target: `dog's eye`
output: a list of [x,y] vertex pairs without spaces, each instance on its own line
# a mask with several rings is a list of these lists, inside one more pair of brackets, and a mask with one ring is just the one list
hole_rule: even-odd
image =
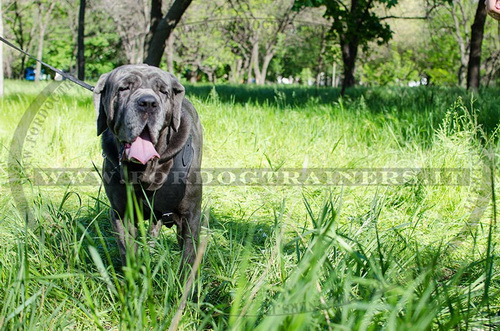
[[121,86],[123,87],[119,87],[119,91],[125,91],[130,90],[130,86]]
[[168,95],[168,90],[163,88],[162,88],[158,90],[160,91],[159,92],[165,95]]

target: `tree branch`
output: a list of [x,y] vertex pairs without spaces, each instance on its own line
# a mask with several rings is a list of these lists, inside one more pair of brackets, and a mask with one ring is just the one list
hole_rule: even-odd
[[388,16],[383,17],[379,18],[382,20],[391,19],[400,19],[417,20],[425,20],[429,18],[428,16],[400,16],[390,15]]
[[159,66],[166,45],[166,41],[180,20],[182,16],[193,0],[175,0],[171,7],[163,19],[159,23],[151,39],[147,52],[147,56],[144,63],[155,66]]

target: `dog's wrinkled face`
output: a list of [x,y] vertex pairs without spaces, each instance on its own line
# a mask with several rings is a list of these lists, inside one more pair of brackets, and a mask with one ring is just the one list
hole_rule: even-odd
[[126,156],[130,159],[144,164],[151,159],[159,156],[155,148],[162,131],[169,126],[175,131],[179,128],[180,122],[182,100],[184,96],[184,88],[174,76],[156,67],[144,65],[126,65],[117,68],[109,73],[101,76],[94,90],[94,102],[98,116],[98,135],[108,128],[120,143],[124,144]]

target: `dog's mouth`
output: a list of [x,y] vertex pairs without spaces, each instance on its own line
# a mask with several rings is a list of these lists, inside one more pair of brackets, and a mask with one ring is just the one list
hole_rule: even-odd
[[129,143],[124,143],[123,159],[132,162],[139,163],[144,165],[152,159],[156,158],[160,158],[159,154],[156,150],[151,140],[151,137],[149,131],[146,127],[141,134],[133,142]]

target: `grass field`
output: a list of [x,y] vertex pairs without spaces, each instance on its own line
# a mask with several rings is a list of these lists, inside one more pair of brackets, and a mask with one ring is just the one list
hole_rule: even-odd
[[[459,89],[429,88],[397,88],[355,89],[341,99],[336,89],[251,87],[187,85],[187,96],[198,110],[204,129],[204,169],[267,169],[273,174],[288,169],[349,169],[369,174],[384,169],[411,170],[400,183],[389,180],[383,185],[313,185],[314,181],[299,185],[208,185],[204,187],[204,236],[209,242],[194,285],[199,300],[188,300],[178,326],[179,330],[451,330],[494,330],[500,326],[500,274],[494,188],[491,172],[498,175],[493,156],[498,153],[496,126],[499,120],[500,94],[497,90],[483,90],[473,96]],[[48,98],[46,115],[30,122],[31,136],[15,138],[24,142],[22,153],[8,154],[20,120],[45,85],[8,81],[0,112],[1,175],[0,224],[0,329],[33,330],[86,329],[117,330],[167,330],[182,303],[183,286],[178,271],[180,253],[172,229],[164,229],[154,249],[149,249],[147,235],[138,237],[140,252],[125,269],[120,267],[115,241],[107,221],[108,203],[100,185],[37,186],[29,177],[39,168],[100,168],[102,160],[90,92],[76,88]],[[434,178],[417,169],[451,169],[467,176],[459,183],[440,172]],[[18,206],[20,192],[28,202],[32,226],[26,226],[26,211]],[[12,176],[22,178],[22,185],[9,186]],[[148,226],[147,220],[139,223],[142,230]]]

